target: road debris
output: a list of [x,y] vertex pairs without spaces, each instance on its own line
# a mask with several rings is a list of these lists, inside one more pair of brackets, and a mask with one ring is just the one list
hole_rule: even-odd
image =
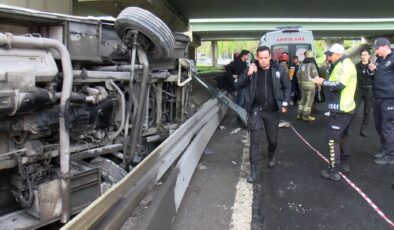
[[241,129],[242,128],[237,128],[233,130],[230,134],[237,134]]

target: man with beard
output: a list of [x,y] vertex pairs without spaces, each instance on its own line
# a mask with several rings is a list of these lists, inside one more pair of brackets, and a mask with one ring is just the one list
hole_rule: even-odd
[[265,129],[268,145],[268,167],[274,167],[276,163],[275,154],[278,138],[279,112],[286,113],[288,104],[290,99],[291,85],[288,75],[284,67],[276,63],[271,60],[271,51],[267,46],[262,46],[257,49],[257,62],[251,64],[247,70],[241,75],[235,85],[236,89],[245,88],[245,94],[244,107],[248,113],[248,119],[247,123],[250,133],[250,146],[249,155],[251,166],[251,171],[250,176],[246,179],[250,183],[254,183],[257,177],[256,173],[257,161],[256,157],[260,154],[260,148],[262,141],[263,130]]

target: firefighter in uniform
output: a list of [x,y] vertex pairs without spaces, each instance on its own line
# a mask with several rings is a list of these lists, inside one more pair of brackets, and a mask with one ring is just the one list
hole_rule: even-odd
[[327,101],[330,112],[329,127],[327,135],[327,139],[329,147],[329,167],[321,171],[321,176],[327,179],[338,181],[340,180],[339,170],[347,174],[350,171],[348,162],[349,154],[349,145],[348,141],[349,129],[353,114],[356,106],[354,99],[357,81],[357,75],[355,66],[349,58],[344,55],[344,47],[336,42],[329,50],[325,52],[333,66],[329,81],[322,78],[315,78],[311,80],[318,85],[322,85],[328,89]]
[[250,146],[249,155],[251,166],[251,173],[247,180],[250,183],[256,182],[257,156],[261,154],[260,149],[264,128],[268,143],[268,166],[272,167],[276,165],[275,152],[277,147],[278,135],[279,111],[283,113],[287,113],[287,106],[290,100],[291,86],[290,80],[286,71],[283,66],[271,60],[271,53],[269,47],[262,46],[257,49],[257,61],[251,64],[239,78],[235,85],[236,89],[245,88],[244,108],[248,113],[248,118],[247,125],[250,132]]
[[305,52],[305,58],[302,63],[297,73],[298,81],[300,85],[301,91],[301,99],[299,104],[298,109],[297,119],[302,120],[310,121],[314,121],[315,117],[310,116],[312,106],[314,101],[316,84],[311,81],[312,78],[319,77],[319,74],[315,63],[313,51],[309,50]]

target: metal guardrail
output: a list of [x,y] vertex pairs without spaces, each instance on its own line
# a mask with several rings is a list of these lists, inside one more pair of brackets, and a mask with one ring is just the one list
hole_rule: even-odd
[[[169,175],[170,180],[165,190],[173,192],[163,192],[162,197],[168,196],[164,194],[173,194],[173,198],[176,207],[175,212],[179,206],[181,200],[200,157],[207,144],[224,115],[227,111],[227,107],[221,103],[216,99],[211,99],[202,106],[199,111],[195,114],[182,125],[168,138],[152,152],[123,179],[85,209],[62,228],[63,230],[86,229],[119,229],[127,220],[135,208],[143,198],[156,184],[175,162],[179,157],[178,165],[174,167],[177,170]],[[160,199],[155,206],[155,214],[160,212],[156,210],[163,210]],[[148,229],[155,225],[153,222],[140,229]],[[170,218],[174,213],[169,211],[166,215]],[[166,223],[171,223],[171,219],[167,219]],[[182,179],[181,185],[177,182]],[[186,172],[184,176],[182,172]]]
[[192,77],[212,95],[216,97],[218,100],[226,105],[237,114],[240,120],[246,125],[247,123],[247,113],[245,109],[235,103],[226,96],[224,92],[219,91],[218,89],[207,82],[203,80],[198,76],[194,73]]

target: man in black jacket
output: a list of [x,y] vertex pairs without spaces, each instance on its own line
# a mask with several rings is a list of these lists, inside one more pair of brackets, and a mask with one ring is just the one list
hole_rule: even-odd
[[[244,72],[247,67],[247,65],[246,61],[248,60],[250,51],[246,50],[242,50],[239,54],[235,59],[235,60],[231,62],[225,67],[226,73],[227,78],[232,80],[231,81],[233,84],[238,79],[240,75]],[[237,92],[236,100],[236,104],[237,104],[242,107],[243,106],[244,96],[244,89],[238,89]]]
[[379,38],[375,40],[374,46],[378,58],[375,64],[370,64],[369,68],[376,71],[373,87],[374,103],[374,114],[376,129],[379,136],[380,137],[381,147],[380,153],[374,155],[375,158],[374,163],[379,164],[394,164],[394,89],[394,55],[390,47],[390,41],[386,38]]
[[278,134],[279,112],[286,113],[288,104],[290,99],[291,87],[291,83],[288,75],[284,67],[276,63],[271,60],[271,53],[269,47],[262,46],[257,49],[257,62],[251,64],[247,70],[241,75],[235,85],[236,89],[245,88],[245,92],[244,107],[248,113],[248,126],[250,133],[250,146],[249,155],[251,166],[251,172],[247,181],[252,184],[256,179],[256,158],[259,153],[262,140],[263,128],[265,128],[268,144],[268,166],[271,167],[275,166],[276,162],[274,154],[277,147]]

